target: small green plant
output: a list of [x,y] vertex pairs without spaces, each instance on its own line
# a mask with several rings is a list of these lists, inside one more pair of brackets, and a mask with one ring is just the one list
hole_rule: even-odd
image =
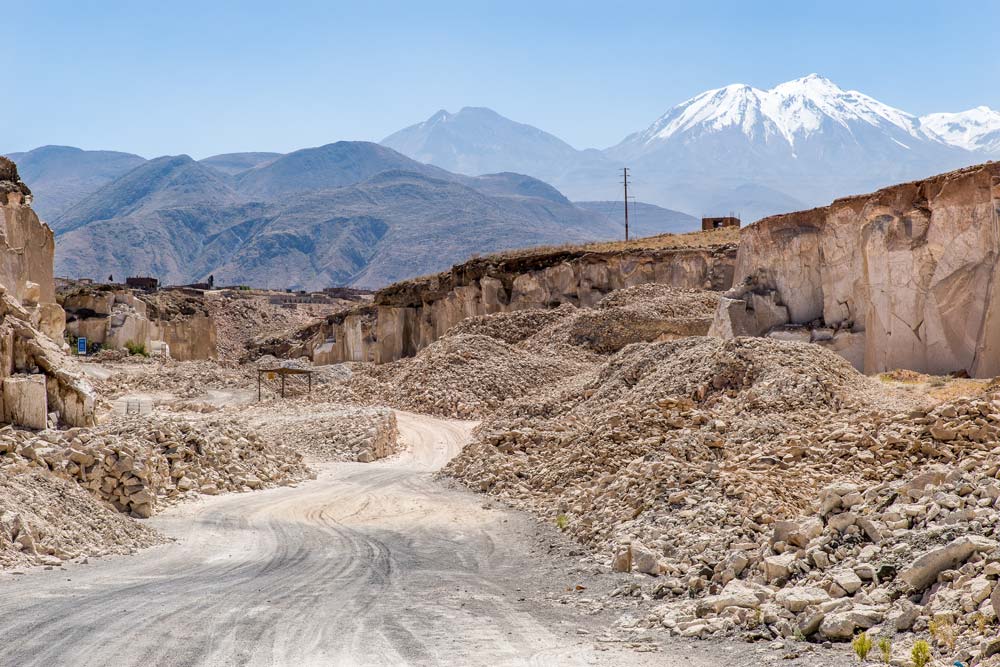
[[800,627],[795,627],[793,635],[795,640],[799,642],[806,642],[806,637],[804,633]]
[[925,640],[918,640],[914,645],[911,651],[911,659],[915,666],[916,667],[926,667],[929,663],[932,657],[930,646]]
[[565,531],[569,524],[569,518],[564,514],[559,514],[556,518],[556,524],[559,529]]
[[886,664],[890,664],[892,647],[891,642],[887,637],[881,637],[878,642],[877,647],[879,651],[882,663]]
[[854,636],[851,644],[855,653],[862,662],[865,661],[873,645],[871,638],[864,631]]
[[139,355],[145,357],[149,356],[144,343],[136,343],[131,341],[125,342],[125,347],[129,354],[130,355]]

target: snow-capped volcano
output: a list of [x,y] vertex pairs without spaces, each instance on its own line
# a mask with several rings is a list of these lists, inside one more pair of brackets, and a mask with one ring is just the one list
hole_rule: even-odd
[[936,113],[923,116],[920,120],[924,129],[947,143],[972,151],[982,152],[995,156],[1000,155],[1000,112],[984,105],[966,111],[954,113]]
[[616,200],[621,196],[620,167],[630,166],[633,180],[630,190],[642,201],[692,214],[716,215],[736,211],[749,221],[764,215],[829,203],[833,199],[931,175],[1000,156],[1000,113],[983,107],[959,114],[935,114],[921,118],[854,90],[845,89],[816,73],[764,89],[738,83],[703,92],[669,109],[647,128],[626,137],[621,143],[605,150],[577,150],[555,136],[505,118],[487,109],[464,109],[454,114],[443,112],[386,138],[383,143],[418,160],[468,174],[504,171],[524,173],[545,180],[574,200]]
[[608,156],[631,167],[636,179],[643,175],[660,190],[656,203],[676,209],[708,214],[725,204],[749,217],[828,202],[839,196],[868,191],[896,182],[912,180],[976,162],[977,157],[923,128],[919,118],[855,90],[846,90],[816,73],[765,90],[739,83],[704,92],[668,110],[650,126],[605,151]]
[[803,139],[819,133],[840,130],[852,133],[857,129],[882,131],[906,148],[906,136],[919,141],[935,141],[921,127],[917,117],[882,103],[858,91],[845,91],[830,80],[816,74],[780,84],[769,90],[762,90],[743,84],[734,84],[700,94],[672,108],[644,131],[632,135],[608,152],[624,158],[635,157],[657,149],[658,145],[677,137],[691,140],[698,136],[736,128],[752,142],[781,142],[792,148]]

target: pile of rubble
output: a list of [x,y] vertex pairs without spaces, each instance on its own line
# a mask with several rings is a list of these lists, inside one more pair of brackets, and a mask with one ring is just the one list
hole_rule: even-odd
[[33,465],[44,472],[75,482],[120,512],[139,517],[150,517],[160,505],[193,491],[211,495],[227,491],[243,491],[293,483],[307,476],[308,471],[297,452],[266,440],[235,418],[216,417],[193,419],[155,414],[149,417],[139,418],[113,417],[93,429],[75,428],[64,431],[47,430],[36,433],[12,429],[0,431],[0,467]]
[[649,284],[619,290],[604,298],[594,309],[578,308],[566,303],[552,310],[527,309],[466,319],[414,357],[380,366],[360,369],[350,383],[353,400],[389,404],[397,407],[449,417],[478,419],[518,405],[517,399],[529,393],[535,396],[551,390],[564,391],[567,386],[582,384],[607,356],[630,344],[704,334],[708,330],[718,299],[716,293]]
[[568,359],[528,352],[497,339],[481,335],[458,333],[445,336],[419,352],[417,356],[388,364],[358,369],[350,381],[351,398],[368,403],[385,404],[402,409],[448,417],[475,418],[492,413],[506,401],[516,399],[540,387],[588,369],[588,364]]
[[114,398],[127,394],[141,392],[166,392],[181,398],[193,398],[204,395],[209,389],[232,389],[256,390],[256,368],[248,365],[234,366],[208,361],[175,361],[170,359],[138,357],[134,356],[123,362],[104,363],[105,367],[115,371],[108,378],[92,380],[94,387],[103,397]]
[[117,512],[72,481],[57,477],[27,462],[13,465],[0,465],[0,569],[35,565],[56,566],[66,560],[111,554],[127,554],[160,542],[161,538],[151,529]]
[[294,331],[319,320],[329,314],[345,307],[350,301],[338,301],[331,304],[299,304],[291,308],[269,303],[267,297],[252,295],[235,295],[231,296],[220,296],[209,301],[209,306],[216,324],[218,357],[221,361],[240,362],[248,357],[248,343],[262,337],[283,336],[292,336]]
[[680,337],[704,335],[708,332],[719,300],[718,292],[677,288],[666,285],[650,283],[616,291],[605,297],[594,309],[581,309],[561,325],[540,334],[537,338],[563,341],[568,344],[606,355],[613,353],[632,343],[672,340]]
[[617,570],[644,573],[621,591],[659,601],[631,624],[663,627],[687,636],[742,633],[757,638],[849,639],[859,631],[891,635],[899,653],[917,638],[926,637],[948,654],[982,658],[1000,649],[983,640],[1000,607],[1000,556],[994,531],[1000,519],[1000,399],[966,397],[930,408],[912,395],[891,391],[819,346],[755,339],[690,339],[628,347],[609,359],[588,382],[526,397],[482,424],[479,439],[450,464],[446,471],[470,486],[537,513],[607,555],[605,562]]
[[303,453],[320,461],[352,461],[369,462],[392,455],[399,450],[397,420],[394,412],[388,408],[351,406],[303,399],[272,401],[259,404],[256,410],[245,416],[263,438],[280,446]]

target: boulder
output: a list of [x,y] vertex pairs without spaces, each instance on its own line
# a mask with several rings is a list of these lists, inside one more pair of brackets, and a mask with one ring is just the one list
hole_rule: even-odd
[[655,576],[659,575],[659,559],[656,553],[646,547],[640,542],[635,541],[631,545],[631,549],[632,557],[635,567],[638,572]]
[[997,546],[996,541],[977,535],[970,535],[957,538],[942,547],[933,549],[923,554],[899,573],[898,579],[914,590],[919,591],[923,590],[932,584],[943,570],[955,568],[964,562],[975,553],[994,550]]
[[798,521],[783,520],[775,522],[772,538],[772,543],[783,542],[801,548],[805,548],[813,538],[820,536],[823,530],[822,522],[817,518],[811,518]]
[[813,586],[800,586],[798,587],[787,587],[778,591],[775,598],[777,603],[793,613],[798,613],[813,605],[818,605],[831,599],[829,594],[821,588]]
[[783,554],[764,558],[763,562],[764,572],[767,581],[772,582],[777,580],[786,579],[790,576],[792,565],[797,559],[797,555],[793,552],[788,552]]
[[755,609],[759,608],[762,602],[767,599],[768,593],[761,589],[741,580],[733,580],[728,583],[719,594],[707,597],[699,601],[697,611],[699,617],[705,617],[709,612],[717,614],[728,608],[736,608]]
[[2,385],[3,407],[3,420],[12,424],[38,430],[45,429],[47,425],[48,411],[47,386],[45,376],[40,374],[30,375],[11,376],[3,379]]

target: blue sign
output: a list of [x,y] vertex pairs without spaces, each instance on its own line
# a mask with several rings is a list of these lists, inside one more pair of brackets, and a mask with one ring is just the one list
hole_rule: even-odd
[[78,355],[87,355],[87,337],[79,337],[77,343],[77,351]]

